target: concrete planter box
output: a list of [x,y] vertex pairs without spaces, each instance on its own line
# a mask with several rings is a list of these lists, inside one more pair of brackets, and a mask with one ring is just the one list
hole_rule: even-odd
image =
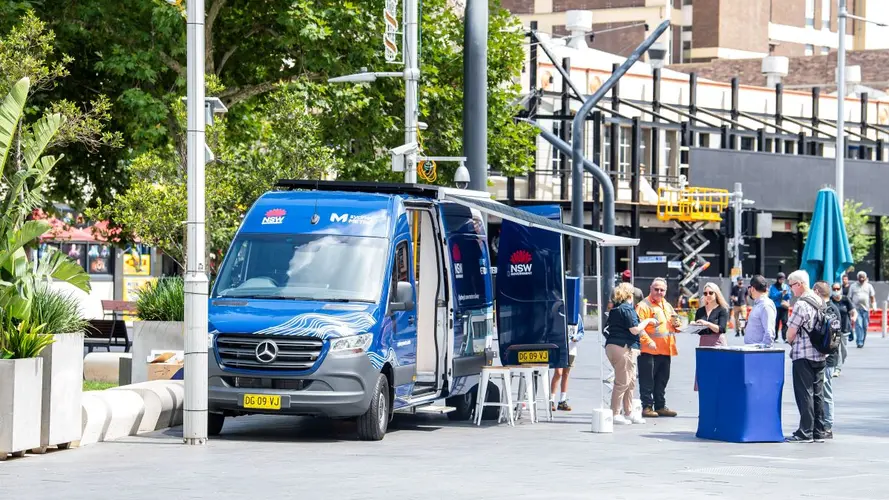
[[36,396],[42,393],[43,379],[43,359],[39,357],[26,359],[0,360],[0,460],[5,460],[8,454],[23,455],[25,451],[40,447],[41,435],[41,414],[42,398]]
[[47,446],[57,445],[63,449],[80,440],[82,429],[81,420],[82,404],[83,362],[84,341],[82,333],[73,334],[55,334],[53,343],[42,351],[43,369],[41,436],[40,448],[34,451],[44,452]]
[[157,322],[135,321],[133,326],[132,359],[132,372],[131,383],[135,384],[147,381],[147,358],[153,350],[159,350],[184,351],[185,341],[185,327],[184,322]]

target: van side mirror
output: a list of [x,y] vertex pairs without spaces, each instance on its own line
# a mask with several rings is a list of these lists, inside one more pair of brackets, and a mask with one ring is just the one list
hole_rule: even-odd
[[402,281],[397,283],[394,300],[391,300],[389,308],[390,312],[411,310],[415,307],[413,289],[410,282]]

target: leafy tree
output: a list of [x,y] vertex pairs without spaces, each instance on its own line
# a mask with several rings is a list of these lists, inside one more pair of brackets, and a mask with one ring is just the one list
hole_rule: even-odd
[[[849,241],[854,263],[860,263],[867,257],[874,245],[875,238],[871,235],[865,234],[864,229],[868,225],[869,221],[871,210],[862,208],[862,203],[847,198],[844,203],[843,212],[843,217]],[[799,231],[803,236],[804,244],[807,237],[810,226],[809,222],[801,222],[799,225]]]
[[[56,87],[58,81],[69,75],[67,67],[73,60],[64,54],[56,58],[54,52],[55,34],[29,10],[19,21],[0,41],[0,93],[4,94],[23,78],[28,78],[31,83],[27,91],[33,105],[23,111],[27,115],[38,115],[40,108],[48,108],[51,114],[57,114],[63,117],[58,130],[46,144],[46,148],[80,149],[89,153],[95,153],[102,147],[120,147],[122,135],[106,130],[105,126],[111,110],[111,103],[103,94],[96,94],[85,108],[67,99],[46,100],[44,94]],[[54,176],[48,187],[50,195],[54,201],[78,201],[89,195],[90,179],[84,179],[68,161],[61,164],[70,175]],[[4,169],[4,175],[11,175],[22,169],[21,136],[15,135],[12,144],[13,156]]]
[[[322,143],[319,136],[317,119],[307,110],[304,94],[290,89],[274,92],[263,105],[255,109],[256,115],[261,117],[250,130],[241,131],[241,136],[250,138],[239,143],[230,139],[225,120],[220,121],[208,131],[207,142],[219,159],[208,164],[206,172],[207,240],[212,266],[220,261],[248,209],[261,194],[273,188],[279,178],[317,178],[337,170],[339,163],[331,149]],[[127,168],[131,181],[130,188],[110,203],[86,212],[93,219],[108,219],[125,231],[117,238],[130,239],[137,235],[143,242],[157,247],[183,267],[185,262],[184,225],[187,214],[186,178],[177,154],[170,148],[142,153]],[[185,115],[179,110],[180,120]]]
[[5,166],[13,145],[18,139],[21,149],[17,157],[22,164],[10,176],[4,178],[2,206],[0,204],[0,308],[7,319],[28,320],[32,302],[39,283],[54,279],[65,281],[85,291],[90,291],[89,277],[79,265],[60,252],[49,251],[35,264],[30,264],[25,247],[50,229],[50,224],[43,220],[26,220],[32,211],[45,202],[43,191],[51,171],[60,157],[44,156],[44,152],[67,119],[60,113],[48,114],[29,125],[22,120],[30,83],[26,76],[14,85],[0,106],[0,165],[5,172]]
[[[231,110],[226,118],[230,144],[250,139],[260,121],[255,112],[273,90],[286,85],[305,95],[312,112],[318,116],[321,137],[342,161],[340,177],[360,179],[393,179],[384,150],[403,143],[403,81],[389,78],[369,84],[327,85],[326,78],[358,71],[364,66],[372,70],[398,70],[384,62],[381,38],[383,27],[381,0],[207,0],[205,25],[208,95],[218,95]],[[113,101],[112,129],[125,135],[128,150],[101,149],[99,156],[72,166],[72,172],[97,184],[94,198],[107,200],[125,188],[126,160],[147,151],[172,149],[184,158],[185,134],[175,111],[185,93],[186,42],[185,1],[171,5],[163,0],[48,2],[30,2],[41,18],[51,20],[60,50],[72,55],[70,74],[52,94],[83,101],[91,89],[100,88]],[[462,151],[463,28],[460,13],[448,6],[448,0],[425,0],[422,5],[420,118],[430,126],[422,135],[426,153],[437,155],[459,155]],[[519,22],[492,0],[489,33],[489,162],[494,170],[515,173],[532,167],[533,132],[526,124],[513,122],[519,88],[514,81],[524,58]],[[439,182],[449,182],[454,165],[440,165]]]

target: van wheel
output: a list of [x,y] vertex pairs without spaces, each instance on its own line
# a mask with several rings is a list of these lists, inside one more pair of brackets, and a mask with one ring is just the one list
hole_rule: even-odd
[[208,412],[208,436],[217,436],[221,433],[224,423],[225,419],[224,415],[220,413],[216,413]]
[[447,413],[448,419],[452,421],[466,421],[470,419],[475,405],[477,389],[474,388],[465,394],[448,398],[446,400],[446,405],[455,408],[454,411]]
[[376,383],[373,397],[370,407],[366,413],[358,417],[357,427],[359,440],[370,441],[377,441],[382,440],[386,433],[389,421],[389,410],[390,406],[388,381],[385,375],[380,374]]

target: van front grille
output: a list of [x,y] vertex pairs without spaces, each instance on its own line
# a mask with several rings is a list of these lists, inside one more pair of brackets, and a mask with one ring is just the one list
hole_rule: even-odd
[[[309,338],[275,337],[260,337],[249,335],[234,335],[225,334],[216,336],[216,351],[222,367],[226,368],[273,371],[302,371],[311,369],[322,353],[323,341],[319,339]],[[257,348],[266,340],[274,344],[267,349],[263,349],[260,354],[266,351],[272,351],[277,347],[276,356],[270,362],[257,355]]]

